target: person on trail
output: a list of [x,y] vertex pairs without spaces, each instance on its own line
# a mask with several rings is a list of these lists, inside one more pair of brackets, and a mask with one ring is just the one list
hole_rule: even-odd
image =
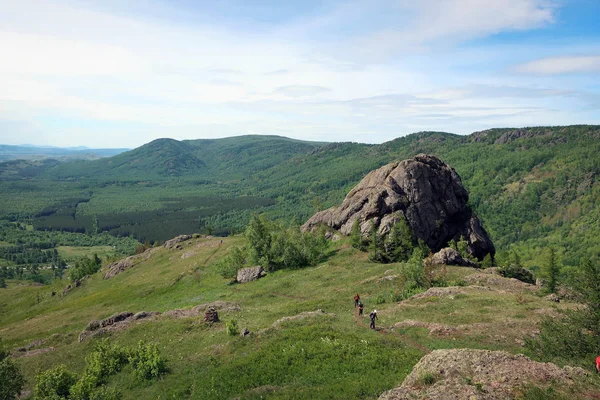
[[355,308],[357,307],[360,299],[360,297],[358,293],[354,295],[354,302]]
[[363,312],[364,306],[362,302],[360,301],[359,300],[358,306],[359,312],[359,316],[363,316]]
[[370,327],[371,329],[375,329],[375,321],[377,318],[377,312],[378,311],[374,310],[370,313],[369,318],[370,316]]
[[600,357],[599,355],[596,359],[596,369],[597,373],[600,373]]

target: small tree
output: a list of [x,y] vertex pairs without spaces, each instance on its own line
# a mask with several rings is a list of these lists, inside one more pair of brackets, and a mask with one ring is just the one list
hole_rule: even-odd
[[546,279],[547,290],[551,293],[556,293],[559,275],[560,272],[560,268],[557,262],[555,252],[553,248],[549,248],[548,260],[543,271],[543,274]]
[[360,227],[359,219],[357,218],[356,218],[353,223],[350,235],[351,246],[359,250],[364,251],[365,249],[365,243]]
[[410,258],[415,246],[415,240],[413,232],[405,218],[401,214],[400,217],[396,223],[395,223],[385,241],[385,254],[388,262],[402,262],[406,261]]
[[385,261],[383,240],[381,236],[378,232],[376,225],[372,221],[371,226],[370,234],[369,253],[369,259],[373,261],[380,262]]
[[553,318],[547,317],[542,320],[539,335],[535,338],[526,338],[526,346],[546,360],[559,359],[583,365],[589,365],[589,356],[600,354],[600,266],[588,259],[583,261],[572,283],[572,287],[579,301],[586,306],[564,312],[564,318]]

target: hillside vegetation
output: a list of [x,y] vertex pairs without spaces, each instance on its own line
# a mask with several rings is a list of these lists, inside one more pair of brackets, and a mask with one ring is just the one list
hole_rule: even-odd
[[569,126],[516,129],[494,129],[465,136],[436,132],[421,132],[378,145],[351,143],[315,143],[270,136],[245,136],[224,139],[183,141],[161,139],[111,158],[41,166],[28,170],[27,175],[4,172],[0,187],[0,200],[4,206],[0,218],[30,224],[36,229],[93,233],[105,231],[117,236],[132,235],[141,242],[163,241],[180,233],[203,232],[224,234],[242,231],[253,213],[265,213],[276,219],[304,221],[316,211],[340,203],[348,191],[368,172],[387,163],[423,153],[435,154],[457,170],[470,194],[470,204],[485,226],[499,251],[498,258],[508,258],[508,250],[518,252],[523,263],[534,270],[543,264],[543,253],[547,247],[554,247],[562,264],[576,266],[584,256],[593,256],[599,252],[600,219],[598,174],[600,166],[600,126]]
[[[244,240],[238,236],[228,238],[198,237],[171,248],[153,248],[140,255],[140,263],[109,279],[103,279],[103,273],[94,274],[66,294],[51,296],[52,291],[60,292],[65,281],[46,286],[27,285],[19,281],[8,281],[8,288],[0,290],[0,334],[9,348],[15,349],[16,361],[26,376],[26,390],[32,390],[36,373],[64,364],[69,371],[80,376],[84,370],[86,356],[105,338],[120,348],[133,348],[140,340],[157,345],[169,371],[158,380],[140,381],[128,365],[107,378],[104,389],[116,388],[124,399],[146,398],[241,399],[271,398],[276,399],[374,399],[384,392],[398,386],[421,357],[433,350],[464,347],[527,353],[522,337],[535,332],[540,317],[575,307],[573,302],[552,303],[541,297],[535,287],[465,267],[442,267],[435,271],[437,287],[402,300],[397,289],[402,287],[407,265],[400,263],[386,265],[370,262],[364,254],[352,248],[347,240],[333,242],[326,260],[310,268],[278,270],[257,281],[233,285],[218,272],[218,261]],[[540,391],[576,399],[599,395],[597,381],[583,374],[567,387],[543,380],[531,386],[525,382],[512,388],[523,396]],[[157,311],[163,314],[141,319],[79,342],[79,335],[89,323],[125,311],[135,313]],[[368,311],[378,310],[377,330],[368,329],[368,317],[358,317],[352,298],[358,292]],[[202,305],[214,305],[222,322],[202,323]],[[249,336],[231,335],[233,326],[250,329]],[[492,390],[479,382],[470,382],[478,390]]]

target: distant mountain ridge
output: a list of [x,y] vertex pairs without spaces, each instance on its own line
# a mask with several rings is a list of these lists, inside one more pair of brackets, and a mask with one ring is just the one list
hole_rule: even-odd
[[85,159],[87,160],[114,156],[128,150],[124,148],[112,149],[96,149],[84,147],[71,147],[65,148],[48,146],[24,145],[4,145],[0,144],[0,161],[14,160],[18,159],[23,160],[39,160],[49,158],[53,158],[61,160]]

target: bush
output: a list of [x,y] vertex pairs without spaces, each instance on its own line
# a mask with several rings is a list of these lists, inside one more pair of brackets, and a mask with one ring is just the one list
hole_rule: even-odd
[[0,400],[9,399],[14,399],[18,395],[19,395],[24,385],[24,379],[18,367],[10,357],[9,352],[0,347]]
[[553,318],[547,317],[542,320],[540,328],[540,334],[535,338],[525,338],[526,346],[540,357],[546,360],[552,360],[556,359],[580,365],[589,368],[589,354],[600,354],[600,266],[586,259],[582,264],[572,284],[574,293],[585,307],[581,307],[575,310],[566,311],[563,318]]
[[69,399],[71,388],[77,381],[77,376],[66,369],[65,365],[60,365],[52,369],[43,372],[37,375],[37,382],[34,391],[34,400],[56,400]]
[[158,377],[167,371],[166,361],[160,354],[159,350],[155,344],[148,344],[143,341],[139,341],[136,348],[132,349],[128,358],[134,370],[134,374],[140,379],[149,380]]
[[234,319],[230,320],[232,321],[226,323],[226,331],[229,336],[235,336],[239,334],[239,330],[238,328],[237,321]]
[[374,299],[374,303],[377,304],[382,304],[386,301],[384,296],[382,295],[377,295]]

